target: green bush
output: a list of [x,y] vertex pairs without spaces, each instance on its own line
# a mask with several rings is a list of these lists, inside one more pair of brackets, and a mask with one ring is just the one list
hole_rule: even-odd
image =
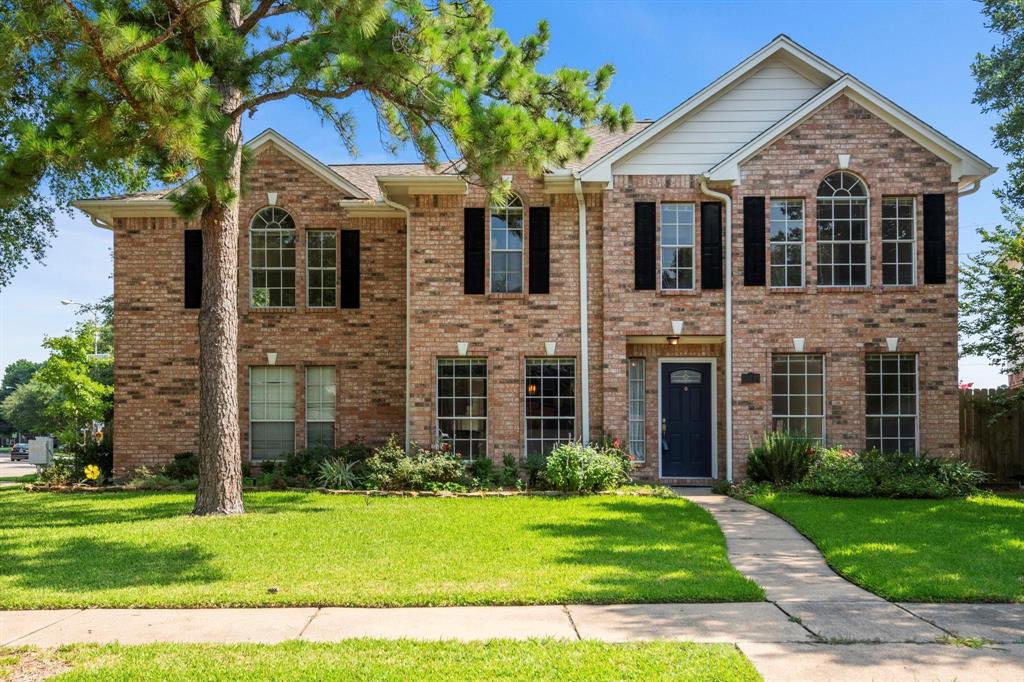
[[326,488],[342,490],[357,488],[360,482],[355,472],[356,462],[347,462],[337,457],[332,457],[321,462],[316,482]]
[[522,484],[519,473],[519,467],[515,456],[510,454],[504,454],[502,462],[502,468],[498,476],[498,483],[501,488],[520,488]]
[[618,487],[629,482],[629,460],[606,450],[600,451],[591,446],[585,446],[577,442],[558,446],[546,457],[545,478],[556,488],[565,492],[593,492]]
[[843,496],[867,496],[872,494],[874,487],[859,457],[854,453],[837,447],[818,451],[804,479],[798,486],[801,491],[822,495]]
[[74,481],[72,480],[74,473],[71,465],[66,462],[56,460],[51,464],[41,469],[39,476],[39,482],[45,485],[62,486]]
[[526,456],[523,462],[523,468],[526,475],[526,487],[533,488],[543,487],[549,484],[546,478],[546,457],[538,453],[534,453]]
[[174,455],[173,460],[162,468],[162,473],[172,479],[182,481],[197,478],[199,474],[199,466],[198,459],[195,453],[191,452],[182,452]]
[[366,484],[370,489],[391,490],[424,490],[436,486],[448,484],[457,484],[463,486],[467,483],[464,464],[461,459],[447,451],[417,449],[410,457],[399,444],[396,437],[392,436],[384,446],[374,451],[372,455],[365,463],[367,473]]
[[925,457],[916,457],[911,454],[885,454],[872,450],[855,453],[837,448],[819,452],[805,479],[798,487],[803,491],[815,494],[856,497],[867,496],[894,498],[941,498],[974,494],[987,477],[962,460]]
[[68,444],[64,450],[73,456],[73,476],[82,477],[84,468],[89,465],[98,466],[102,473],[100,481],[105,480],[111,473],[113,469],[113,457],[111,443],[106,439],[99,442],[90,439],[86,443],[74,442]]
[[732,491],[733,485],[728,479],[716,479],[712,481],[711,490],[712,493],[722,495],[729,495]]
[[481,456],[471,461],[468,466],[468,471],[474,482],[474,486],[478,488],[487,488],[494,487],[497,483],[498,474],[493,460],[486,456]]
[[[365,462],[373,455],[373,448],[363,444],[350,443],[336,448],[317,446],[301,449],[286,455],[284,461],[279,464],[279,468],[275,468],[268,462],[263,465],[263,471],[274,471],[294,481],[304,477],[308,481],[316,479],[319,475],[321,465],[325,460],[336,459],[353,465],[353,473],[360,478],[366,475]],[[271,465],[268,470],[267,465]]]
[[198,479],[176,480],[161,472],[155,473],[150,471],[147,467],[143,466],[135,470],[130,478],[124,485],[125,489],[138,490],[162,490],[183,488],[188,489],[196,489]]
[[752,445],[747,461],[747,476],[756,482],[769,482],[776,486],[784,486],[801,481],[806,475],[817,445],[817,441],[804,436],[781,431],[764,433],[761,442],[757,446]]

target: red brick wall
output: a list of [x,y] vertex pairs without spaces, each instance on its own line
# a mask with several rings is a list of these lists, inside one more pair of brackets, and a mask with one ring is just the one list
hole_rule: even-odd
[[[382,441],[391,433],[404,433],[405,341],[405,237],[403,219],[346,218],[338,205],[339,191],[270,146],[259,152],[251,169],[249,191],[240,206],[239,277],[239,378],[243,457],[248,458],[248,367],[267,364],[267,352],[277,352],[276,365],[296,368],[296,448],[304,444],[304,367],[310,364],[337,366],[338,407],[335,427],[338,441]],[[197,311],[183,309],[183,221],[170,218],[119,219],[115,227],[115,467],[119,475],[142,465],[154,466],[169,459],[173,453],[196,449],[198,424]],[[296,309],[250,309],[248,303],[248,221],[267,201],[267,192],[278,192],[277,205],[291,211],[297,227],[296,271]],[[360,229],[361,245],[361,307],[357,309],[305,309],[305,229]]]

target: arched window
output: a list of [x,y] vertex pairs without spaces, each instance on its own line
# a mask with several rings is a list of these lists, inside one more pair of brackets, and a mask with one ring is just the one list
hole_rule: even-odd
[[521,293],[523,289],[523,258],[524,216],[523,203],[519,196],[511,193],[504,204],[492,203],[489,208],[490,218],[490,273],[491,291],[498,293]]
[[865,184],[855,175],[845,171],[837,171],[826,177],[818,187],[817,198],[818,264],[818,284],[822,286],[855,286],[868,284],[869,243],[868,212],[868,194]]
[[289,212],[277,207],[266,207],[257,212],[250,223],[250,302],[252,307],[291,307],[295,305],[295,253],[296,233],[294,221]]

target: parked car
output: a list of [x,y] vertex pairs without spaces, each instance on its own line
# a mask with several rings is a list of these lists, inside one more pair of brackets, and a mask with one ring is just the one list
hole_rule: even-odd
[[25,460],[29,460],[29,446],[25,443],[18,443],[12,446],[10,456],[12,461]]

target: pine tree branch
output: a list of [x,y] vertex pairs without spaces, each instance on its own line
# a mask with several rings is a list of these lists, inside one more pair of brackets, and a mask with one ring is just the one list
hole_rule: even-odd
[[250,14],[243,18],[241,24],[234,30],[238,35],[243,36],[253,29],[259,21],[267,17],[285,13],[285,11],[291,11],[292,7],[283,4],[274,9],[274,4],[279,0],[260,0],[259,4]]
[[340,90],[327,90],[316,88],[296,86],[277,91],[265,93],[249,100],[244,101],[235,109],[227,114],[231,118],[240,115],[244,112],[255,108],[267,102],[283,99],[294,95],[310,98],[344,99],[365,87],[361,84],[355,84]]
[[[166,4],[172,13],[173,18],[171,22],[161,34],[142,44],[130,49],[110,60],[115,67],[126,60],[161,44],[173,37],[175,31],[188,17],[194,11],[214,1],[212,0],[202,0],[196,4],[185,7],[180,7],[172,0],[167,0]],[[194,40],[191,44],[194,59],[199,56],[195,53]]]

